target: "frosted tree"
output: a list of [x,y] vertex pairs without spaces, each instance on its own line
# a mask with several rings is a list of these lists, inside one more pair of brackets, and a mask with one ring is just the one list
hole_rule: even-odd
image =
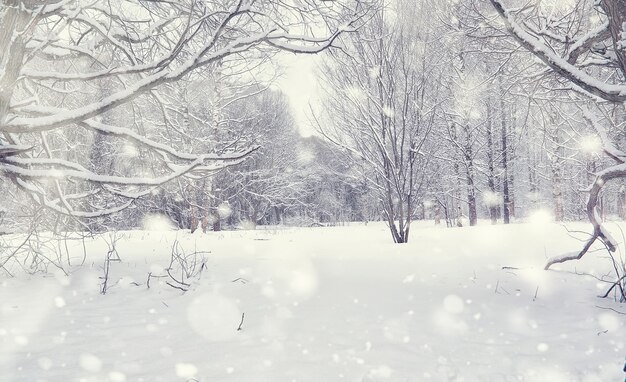
[[[232,167],[218,175],[214,183],[220,186],[218,204],[227,203],[234,208],[233,216],[247,222],[253,227],[260,223],[281,223],[286,216],[305,203],[307,192],[305,188],[305,181],[299,161],[298,149],[299,135],[291,113],[289,102],[282,93],[272,90],[266,90],[239,103],[235,103],[226,119],[232,121],[228,129],[238,137],[251,134],[254,139],[250,142],[261,147],[256,155],[244,163]],[[240,119],[245,116],[245,120]]]
[[373,189],[359,167],[354,166],[351,160],[346,160],[346,156],[332,143],[322,137],[312,136],[301,139],[300,149],[308,193],[308,207],[303,216],[309,219],[308,224],[316,224],[320,223],[333,224],[349,221],[359,221],[364,222],[381,220],[382,214],[380,210],[377,194]]
[[[508,105],[516,103],[511,98],[512,81],[505,81],[505,74],[518,71],[518,55],[512,47],[493,37],[494,32],[481,15],[486,5],[479,2],[442,3],[439,7],[438,14],[445,24],[440,43],[446,53],[446,65],[450,69],[441,85],[450,93],[445,98],[446,128],[438,132],[445,144],[438,153],[442,160],[450,162],[444,176],[439,182],[444,184],[436,196],[438,204],[446,211],[448,219],[456,214],[456,224],[476,224],[481,213],[486,212],[494,225],[500,217],[506,225],[514,214],[514,168],[513,161],[515,129],[511,126],[517,117]],[[521,77],[515,76],[515,82]]]
[[[7,0],[0,5],[0,126],[0,172],[33,198],[35,202],[59,213],[80,218],[96,217],[122,210],[138,198],[154,192],[157,187],[183,176],[204,177],[228,166],[240,163],[257,148],[249,147],[218,152],[188,152],[183,143],[169,137],[178,127],[173,115],[181,112],[185,105],[163,96],[164,85],[195,76],[196,71],[220,62],[225,65],[282,50],[311,54],[329,48],[340,34],[356,27],[367,8],[360,0],[324,2],[310,0],[292,1],[217,0],[145,1],[126,1],[116,0],[105,2],[56,0],[47,2]],[[81,150],[94,141],[99,148],[107,142],[115,142],[114,148],[126,147],[140,153],[141,165],[126,169],[124,173],[104,168],[94,169],[88,159],[99,157]],[[86,196],[102,195],[97,204],[83,203]],[[316,33],[311,33],[307,26],[315,25]]]
[[342,40],[344,50],[334,54],[319,71],[323,76],[326,99],[317,125],[322,134],[342,150],[356,171],[360,171],[376,194],[395,243],[408,242],[411,221],[419,208],[427,185],[427,168],[432,157],[426,153],[428,140],[437,120],[439,65],[433,39],[435,34],[430,22],[426,20],[429,10],[427,2],[398,1],[392,6],[380,8],[367,25],[354,34]]
[[[563,86],[568,87],[573,97],[581,98],[580,104],[585,105],[585,99],[593,101],[599,109],[609,103],[623,109],[626,100],[626,7],[626,0],[604,0],[593,2],[554,3],[549,5],[530,5],[520,9],[508,8],[501,0],[489,0],[503,21],[506,29],[515,40],[540,60],[563,82]],[[593,225],[593,233],[580,252],[550,259],[546,265],[546,270],[554,264],[581,258],[586,254],[596,240],[601,240],[611,252],[615,252],[617,243],[603,225],[598,209],[598,202],[601,192],[607,183],[626,177],[626,154],[612,143],[597,112],[586,106],[582,106],[588,125],[595,129],[602,142],[602,150],[615,164],[597,172],[594,180],[589,189],[589,195],[586,208],[588,217]]]

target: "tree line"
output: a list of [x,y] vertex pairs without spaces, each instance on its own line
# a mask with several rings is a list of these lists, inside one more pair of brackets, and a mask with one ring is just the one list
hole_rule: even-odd
[[[596,238],[611,242],[601,227],[602,218],[626,217],[626,188],[623,182],[623,154],[617,149],[624,141],[626,57],[623,38],[626,5],[620,0],[566,2],[470,1],[348,0],[326,1],[113,1],[106,3],[60,0],[45,2],[6,0],[0,8],[0,164],[3,199],[0,219],[14,230],[30,229],[34,222],[47,229],[97,231],[136,228],[149,213],[165,214],[179,228],[211,230],[263,224],[309,225],[376,220],[386,221],[394,242],[408,242],[412,220],[428,218],[449,226],[476,225],[479,219],[508,223],[545,209],[557,220],[592,219]],[[322,91],[320,105],[312,105],[311,122],[319,133],[306,139],[300,136],[287,99],[274,84],[280,70],[277,56],[282,52],[323,55],[317,73]]]

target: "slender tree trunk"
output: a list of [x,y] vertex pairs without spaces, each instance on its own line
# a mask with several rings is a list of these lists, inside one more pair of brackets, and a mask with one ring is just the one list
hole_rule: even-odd
[[501,162],[503,174],[502,175],[503,208],[503,224],[509,224],[510,222],[512,202],[510,196],[509,177],[508,128],[506,118],[505,103],[501,93],[500,107],[501,117]]
[[213,231],[218,232],[216,231],[221,231],[221,219],[218,213],[217,212],[213,214],[213,223],[212,225]]
[[555,126],[556,122],[552,117],[550,120],[550,139],[552,142],[552,150],[550,158],[550,162],[552,178],[552,192],[554,207],[554,217],[556,221],[563,221],[565,217],[564,200],[564,177],[563,173],[564,161],[564,149],[561,136],[560,129]]
[[626,218],[626,188],[622,185],[619,190],[617,198],[617,209],[620,219],[625,220]]
[[616,57],[620,67],[624,81],[626,81],[626,44],[624,43],[626,31],[626,0],[601,0],[599,3],[604,12],[608,16],[609,22],[609,28],[613,42],[613,47],[616,53]]
[[467,197],[468,211],[469,225],[474,227],[477,223],[477,214],[476,195],[474,167],[474,163],[472,143],[472,139],[469,125],[465,125],[464,127],[466,143],[464,157],[466,164],[466,175]]
[[563,181],[561,171],[559,167],[558,163],[553,163],[552,168],[552,192],[554,207],[554,217],[556,221],[564,221],[564,212],[563,189]]
[[488,102],[487,109],[487,127],[486,131],[487,147],[488,181],[488,187],[492,195],[487,201],[491,222],[491,224],[497,224],[497,206],[491,198],[496,195],[496,186],[495,161],[495,153],[493,141],[493,133],[491,105]]
[[[453,162],[454,176],[455,182],[454,195],[452,198],[451,206],[454,211],[456,211],[455,221],[454,225],[458,226],[462,226],[461,219],[463,215],[462,210],[460,205],[458,205],[459,201],[462,200],[461,193],[462,186],[461,183],[461,172],[459,162],[459,160],[455,158]],[[458,136],[455,123],[451,128],[452,140],[457,142]]]

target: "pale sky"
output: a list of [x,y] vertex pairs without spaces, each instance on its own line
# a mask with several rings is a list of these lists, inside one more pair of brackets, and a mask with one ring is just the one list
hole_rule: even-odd
[[280,62],[284,67],[284,75],[278,80],[277,85],[289,98],[296,121],[301,135],[305,136],[309,136],[316,133],[309,122],[308,116],[310,115],[309,102],[314,105],[318,96],[318,82],[314,73],[316,62],[320,56],[302,54],[298,55],[290,53],[281,53]]

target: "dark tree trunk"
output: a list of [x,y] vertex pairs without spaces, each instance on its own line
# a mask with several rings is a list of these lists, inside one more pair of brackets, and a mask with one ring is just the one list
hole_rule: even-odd
[[616,58],[622,73],[624,81],[626,81],[626,44],[624,44],[624,35],[626,32],[626,0],[601,0],[599,4],[609,19],[609,28],[611,35]]
[[501,122],[501,162],[503,171],[502,178],[503,206],[503,224],[509,224],[510,222],[512,203],[509,185],[509,163],[508,140],[508,128],[506,119],[505,104],[504,100],[502,97],[500,102]]
[[464,125],[466,143],[464,157],[465,155],[466,169],[467,201],[468,209],[469,226],[475,226],[477,223],[477,216],[476,193],[474,175],[474,163],[471,131],[469,125]]
[[487,110],[487,127],[486,134],[487,144],[488,178],[488,187],[492,195],[487,201],[491,222],[491,224],[497,224],[497,217],[498,213],[496,205],[492,199],[496,194],[496,178],[494,161],[495,163],[495,153],[493,141],[493,132],[491,107],[488,103]]

